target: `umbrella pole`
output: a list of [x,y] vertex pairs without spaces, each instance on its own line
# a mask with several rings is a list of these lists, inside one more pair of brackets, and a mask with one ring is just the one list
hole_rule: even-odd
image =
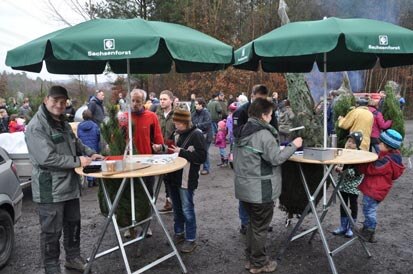
[[[130,74],[130,58],[126,59],[127,63],[127,83],[128,93],[127,97],[128,103],[128,125],[129,153],[131,160],[132,158],[133,153],[132,126],[131,105]],[[136,224],[135,205],[134,184],[134,179],[130,177],[130,181],[131,203],[131,224],[132,226]]]
[[[323,119],[323,133],[324,139],[323,137],[324,148],[327,148],[327,53],[323,53],[323,67],[324,73],[323,71],[324,77],[324,81],[323,85],[324,85],[323,106],[323,114],[324,112]],[[326,180],[323,185],[323,209],[326,210],[327,201],[326,200]],[[324,176],[326,171],[324,169]]]
[[324,112],[323,119],[323,140],[324,148],[328,147],[327,146],[327,54],[325,53],[323,53],[323,60],[324,76],[324,80],[323,87],[324,85],[323,104],[323,114]]

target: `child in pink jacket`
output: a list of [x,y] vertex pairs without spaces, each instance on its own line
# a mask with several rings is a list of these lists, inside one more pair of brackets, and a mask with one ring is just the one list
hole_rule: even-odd
[[218,124],[218,131],[216,135],[215,142],[215,146],[219,148],[221,160],[221,163],[217,165],[221,167],[226,167],[228,164],[228,158],[226,152],[226,137],[227,133],[226,126],[226,120],[221,120]]

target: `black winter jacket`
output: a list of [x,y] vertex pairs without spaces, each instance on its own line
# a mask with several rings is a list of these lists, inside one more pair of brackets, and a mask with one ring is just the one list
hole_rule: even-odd
[[[206,159],[205,139],[202,133],[199,129],[194,126],[186,131],[180,134],[176,132],[173,134],[177,137],[176,146],[183,148],[179,151],[179,157],[185,158],[190,164],[188,179],[188,190],[194,190],[198,187],[198,182],[200,166]],[[175,172],[168,174],[168,182],[175,186],[181,186],[182,182],[183,169],[182,169]],[[189,137],[188,141],[185,140]]]

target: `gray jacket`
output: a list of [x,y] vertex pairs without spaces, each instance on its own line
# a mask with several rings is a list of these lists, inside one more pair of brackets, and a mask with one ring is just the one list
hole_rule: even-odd
[[79,167],[81,163],[79,155],[90,155],[97,153],[83,144],[74,134],[69,124],[62,118],[61,122],[53,120],[45,106],[41,105],[38,111],[27,126],[25,137],[29,153],[30,159],[33,165],[32,176],[32,187],[33,201],[40,203],[52,203],[66,201],[80,197],[80,179],[79,175],[75,173],[74,168]]
[[277,131],[269,124],[254,118],[249,118],[247,123],[245,124],[240,133],[240,137],[236,141],[234,147],[234,152],[235,194],[236,198],[242,201],[252,203],[258,203],[258,204],[271,202],[279,197],[281,193],[281,164],[285,162],[297,149],[292,143],[280,151]]

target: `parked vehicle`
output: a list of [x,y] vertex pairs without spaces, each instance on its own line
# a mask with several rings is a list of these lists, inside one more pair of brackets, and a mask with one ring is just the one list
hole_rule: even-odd
[[30,186],[31,181],[32,165],[31,160],[30,162],[27,146],[25,142],[24,136],[24,132],[18,132],[14,133],[4,133],[0,134],[0,147],[4,149],[8,156],[13,162],[16,169],[17,175],[20,181],[22,187]]
[[16,168],[13,162],[4,149],[0,147],[0,269],[4,267],[11,256],[14,246],[15,239],[14,238],[14,224],[18,221],[21,216],[23,194],[17,174]]

